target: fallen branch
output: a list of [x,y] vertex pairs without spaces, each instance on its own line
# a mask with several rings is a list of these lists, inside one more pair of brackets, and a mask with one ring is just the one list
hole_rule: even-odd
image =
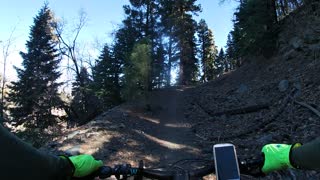
[[259,111],[263,109],[269,109],[270,104],[263,104],[259,105],[255,105],[244,107],[239,108],[235,109],[228,110],[220,112],[212,113],[209,114],[212,116],[217,116],[226,115],[230,115],[245,114]]
[[[277,110],[263,116],[266,118],[260,118],[253,120],[253,121],[257,122],[252,126],[246,128],[246,129],[239,132],[236,132],[232,134],[222,134],[222,137],[224,141],[229,140],[235,138],[240,138],[247,135],[254,133],[255,133],[259,130],[263,132],[266,132],[273,128],[272,125],[273,122],[277,120],[279,116],[283,113],[284,109],[286,108],[288,103],[292,100],[292,95],[294,92],[293,90],[291,93],[283,97],[282,103],[277,107],[274,104],[272,107]],[[198,106],[203,109],[206,113],[211,114],[207,110],[201,107],[200,104],[197,103]],[[217,136],[212,137],[209,139],[217,138],[221,138],[221,135],[217,135]],[[214,118],[210,117],[207,121],[209,121]]]
[[[258,129],[262,130],[263,129],[269,129],[270,127],[269,125],[279,117],[283,112],[283,111],[289,102],[290,98],[290,94],[289,96],[285,97],[282,106],[281,104],[279,108],[278,106],[276,113],[270,114],[272,115],[268,118],[264,120],[262,119],[258,119],[254,120],[257,122],[256,124],[252,126],[247,128],[246,130],[233,134],[228,135],[224,135],[224,138],[225,140],[233,138],[239,138],[246,135],[253,133],[255,133]],[[258,124],[258,121],[262,121],[260,122]]]
[[294,102],[300,105],[309,109],[310,110],[314,113],[320,118],[320,112],[316,109],[306,103],[297,101],[298,100],[294,100]]
[[212,112],[208,110],[204,107],[199,104],[201,103],[196,103],[201,109],[209,115],[212,116],[230,115],[245,114],[259,111],[263,109],[269,109],[270,104],[269,103],[257,105],[255,105],[244,107],[239,108],[235,109],[232,109],[220,112]]
[[195,136],[196,136],[204,141],[207,141],[209,139],[207,138],[202,136],[196,133],[195,132]]

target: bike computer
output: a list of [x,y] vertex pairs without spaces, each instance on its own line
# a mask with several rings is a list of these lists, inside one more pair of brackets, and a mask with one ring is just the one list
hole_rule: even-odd
[[217,144],[213,146],[213,150],[215,165],[216,174],[217,180],[240,180],[240,176],[239,169],[236,152],[235,148],[233,144],[226,143],[224,144]]

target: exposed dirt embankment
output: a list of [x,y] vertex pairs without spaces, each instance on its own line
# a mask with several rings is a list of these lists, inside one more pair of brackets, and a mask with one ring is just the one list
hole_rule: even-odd
[[[320,136],[320,78],[319,74],[320,70],[320,8],[313,8],[319,6],[319,2],[308,7],[304,7],[295,12],[289,17],[282,22],[279,44],[279,53],[271,59],[255,58],[248,59],[246,64],[237,71],[226,75],[217,80],[195,88],[190,91],[190,96],[188,111],[188,118],[193,120],[193,128],[198,137],[202,138],[204,143],[212,144],[222,142],[231,142],[236,145],[240,156],[249,157],[260,152],[262,145],[269,143],[289,143],[300,142],[305,143]],[[320,179],[320,174],[313,171],[306,171],[290,170],[271,174],[265,178],[278,179]]]

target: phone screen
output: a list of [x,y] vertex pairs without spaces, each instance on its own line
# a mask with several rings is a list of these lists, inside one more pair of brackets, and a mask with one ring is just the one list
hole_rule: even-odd
[[215,147],[215,153],[216,169],[217,173],[216,173],[218,177],[216,178],[219,180],[240,180],[239,170],[235,151],[233,146],[225,146],[223,147]]

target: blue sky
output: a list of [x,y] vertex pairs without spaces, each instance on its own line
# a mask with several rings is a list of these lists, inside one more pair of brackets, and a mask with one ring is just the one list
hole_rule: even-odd
[[[122,8],[123,5],[128,4],[128,0],[47,0],[51,9],[54,11],[56,17],[65,19],[70,27],[74,23],[78,16],[78,12],[82,9],[87,13],[89,20],[86,27],[81,32],[79,40],[84,43],[93,43],[98,39],[100,43],[110,42],[112,41],[111,34],[114,31],[124,18],[124,14]],[[43,5],[45,1],[37,0],[2,0],[0,8],[0,20],[1,24],[0,33],[0,41],[4,41],[8,39],[13,28],[16,27],[13,35],[15,38],[12,48],[12,52],[8,58],[8,63],[9,79],[15,78],[11,68],[13,65],[20,66],[22,60],[19,54],[19,51],[25,51],[25,44],[29,37],[30,26],[33,25],[33,19],[37,14],[39,10]],[[198,0],[198,3],[201,4],[203,10],[198,17],[195,17],[196,20],[205,19],[209,27],[213,30],[215,38],[216,45],[220,48],[225,46],[228,32],[232,29],[232,16],[237,4],[232,1],[228,1],[225,4],[219,5],[219,0]],[[0,52],[0,70],[2,70],[2,55]]]

